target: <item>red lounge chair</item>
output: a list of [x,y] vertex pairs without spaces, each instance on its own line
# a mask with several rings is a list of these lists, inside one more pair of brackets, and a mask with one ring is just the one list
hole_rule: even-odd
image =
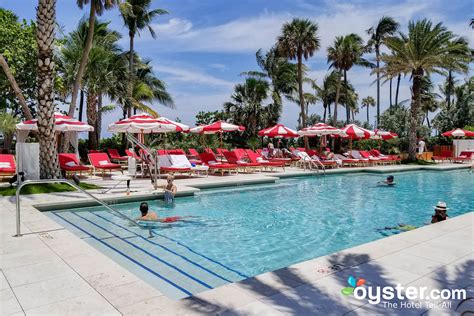
[[90,150],[87,152],[92,153],[102,153],[102,151],[98,150]]
[[192,148],[190,148],[188,149],[189,155],[189,157],[195,158],[195,159],[199,158],[199,154],[198,151]]
[[86,172],[90,173],[91,169],[90,167],[82,165],[79,160],[75,153],[59,153],[58,156],[60,167],[66,174],[66,176],[69,174],[73,174],[78,173],[82,176],[82,172],[86,171]]
[[128,161],[128,157],[126,156],[122,156],[120,155],[118,150],[116,149],[107,149],[107,151],[112,161],[119,162],[124,162]]
[[467,162],[471,162],[472,158],[473,160],[474,152],[462,151],[458,157],[456,157],[452,158],[453,162],[458,162],[462,163]]
[[245,151],[250,162],[254,163],[258,163],[266,169],[267,167],[271,170],[274,168],[280,167],[284,170],[285,170],[286,162],[284,161],[269,161],[264,159],[258,154],[249,149],[245,150]]
[[94,172],[97,168],[98,169],[102,171],[102,176],[106,175],[105,174],[106,169],[107,170],[111,173],[112,170],[120,170],[123,174],[122,167],[120,164],[111,163],[109,156],[105,153],[89,153],[88,156],[90,162],[94,169]]
[[15,156],[11,154],[0,154],[0,178],[7,177],[11,177],[15,175],[16,173],[16,167]]
[[374,164],[383,164],[384,162],[382,159],[375,157],[372,155],[367,151],[360,150],[359,153],[360,154],[362,158],[370,160],[369,161],[369,163]]
[[180,165],[180,166],[173,165],[173,162],[170,155],[159,155],[158,158],[161,173],[182,173],[191,174],[191,165],[189,162],[189,166],[184,166]]
[[141,160],[141,159],[136,153],[131,151],[127,149],[126,148],[125,152],[128,157],[131,157],[137,159],[137,160]]
[[228,163],[237,165],[245,172],[252,170],[259,170],[263,166],[259,163],[256,163],[244,161],[243,160],[239,158],[235,151],[229,152],[231,151],[223,152],[223,153]]
[[389,161],[389,162],[394,164],[399,163],[401,163],[401,161],[400,157],[393,155],[387,155],[381,154],[379,150],[375,149],[374,149],[369,152],[374,156],[374,157]]
[[230,152],[226,149],[220,148],[217,148],[216,151],[218,155],[218,156],[222,157],[226,156],[223,154],[226,152]]
[[198,155],[200,156],[202,162],[208,166],[209,166],[209,170],[216,172],[220,172],[223,176],[224,172],[229,172],[234,171],[238,172],[237,170],[239,166],[235,164],[223,163],[218,162],[218,161],[214,154],[209,153],[205,152]]
[[447,161],[451,161],[453,157],[453,152],[448,150],[446,151],[442,151],[440,156],[434,156],[433,155],[432,160],[436,161],[440,161],[442,162]]

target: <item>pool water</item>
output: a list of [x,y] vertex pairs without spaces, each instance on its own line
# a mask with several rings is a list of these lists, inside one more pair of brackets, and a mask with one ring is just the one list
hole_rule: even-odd
[[[49,213],[57,220],[134,272],[156,286],[165,294],[173,298],[180,298],[224,284],[242,279],[381,238],[390,231],[379,231],[386,226],[397,226],[399,222],[419,227],[430,221],[434,206],[439,201],[446,201],[449,207],[448,215],[452,217],[474,210],[474,174],[466,170],[441,172],[429,171],[395,173],[395,187],[378,186],[377,182],[382,180],[388,175],[362,173],[296,178],[281,180],[274,184],[236,187],[198,192],[194,197],[177,198],[174,207],[167,207],[162,200],[148,201],[151,210],[156,211],[160,217],[171,216],[197,216],[185,222],[158,224],[154,231],[158,235],[149,240],[147,231],[128,226],[126,222],[100,207],[76,209]],[[131,217],[139,216],[139,203],[115,204],[116,209]]]

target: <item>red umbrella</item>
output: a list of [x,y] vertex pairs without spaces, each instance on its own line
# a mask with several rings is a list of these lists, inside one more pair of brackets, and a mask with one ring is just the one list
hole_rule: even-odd
[[[58,112],[54,113],[55,123],[54,130],[58,132],[74,132],[93,131],[94,129],[92,126],[87,124],[88,123],[81,122],[71,117]],[[37,118],[32,120],[28,120],[17,124],[15,129],[20,130],[29,131],[38,129],[37,122]]]
[[327,124],[323,123],[318,123],[314,125],[309,127],[304,128],[298,131],[299,134],[305,136],[314,136],[333,135],[339,135],[343,136],[345,134],[342,130]]
[[443,133],[442,132],[442,136],[449,137],[474,137],[474,132],[469,131],[467,130],[463,130],[459,128],[453,130]]
[[375,132],[375,135],[371,137],[373,139],[386,140],[398,137],[399,136],[395,133],[387,131],[379,130],[377,129],[373,132]]
[[164,117],[155,118],[147,114],[138,114],[111,124],[108,126],[108,130],[112,132],[131,133],[147,134],[152,133],[158,133],[177,132],[188,131],[189,127],[181,123],[175,122]]
[[287,127],[282,124],[277,124],[275,126],[261,130],[258,133],[259,136],[266,136],[272,138],[276,137],[291,138],[295,138],[300,136],[297,131],[291,129]]
[[355,139],[366,139],[370,138],[376,134],[372,131],[365,129],[354,124],[350,124],[348,125],[347,125],[342,129],[349,139],[350,147],[350,152],[352,152],[352,140]]
[[191,129],[190,128],[190,132],[194,133],[203,134],[213,134],[225,132],[238,131],[244,131],[245,127],[228,123],[224,121],[218,121],[211,124],[198,126]]

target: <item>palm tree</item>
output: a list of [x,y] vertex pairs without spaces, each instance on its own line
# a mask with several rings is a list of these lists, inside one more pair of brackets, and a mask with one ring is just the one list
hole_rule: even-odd
[[302,118],[302,127],[306,126],[304,95],[303,88],[303,58],[306,60],[314,54],[314,52],[320,48],[320,39],[317,34],[318,32],[318,25],[307,19],[300,19],[296,18],[289,22],[285,23],[282,28],[282,34],[278,37],[277,44],[278,51],[284,56],[292,60],[297,59],[298,75],[298,86],[300,110],[300,114]]
[[271,96],[274,104],[278,107],[280,113],[281,112],[282,102],[282,96],[289,97],[297,90],[297,68],[295,64],[288,62],[287,58],[281,56],[275,46],[273,47],[263,56],[261,49],[256,52],[256,57],[257,63],[261,70],[262,71],[250,71],[242,73],[244,75],[255,78],[268,80],[271,90]]
[[331,73],[325,76],[322,86],[312,85],[312,88],[316,90],[316,95],[322,102],[324,110],[323,118],[323,122],[326,122],[326,115],[328,110],[330,117],[331,115],[331,104],[335,102],[337,86],[339,81],[340,76],[336,71],[332,71]]
[[426,118],[428,128],[432,129],[429,118],[429,112],[435,112],[439,107],[439,103],[437,99],[440,98],[440,95],[434,92],[434,85],[429,76],[424,76],[422,81],[421,94],[421,111],[424,115],[423,122]]
[[40,176],[44,179],[59,178],[60,176],[56,147],[56,139],[54,129],[54,65],[53,56],[55,32],[56,4],[56,0],[39,0],[37,11],[37,26],[36,39],[38,47],[38,68],[37,73],[39,86],[38,91],[38,132],[40,152],[39,158],[40,164]]
[[368,96],[364,98],[363,98],[361,102],[362,108],[366,107],[367,109],[367,123],[370,123],[369,108],[375,106],[375,101],[372,96]]
[[258,130],[265,128],[277,122],[279,117],[279,113],[275,104],[271,104],[266,106],[262,104],[268,96],[270,89],[269,83],[264,80],[250,77],[246,79],[244,84],[237,84],[234,89],[234,92],[232,96],[232,101],[224,104],[224,109],[235,124],[240,124],[246,127],[245,133],[250,137],[256,137]]
[[396,74],[410,75],[412,79],[412,92],[410,118],[409,147],[409,159],[415,160],[416,156],[416,144],[419,110],[421,105],[422,87],[423,77],[432,73],[437,73],[445,76],[448,69],[454,72],[467,72],[469,63],[472,57],[470,49],[466,42],[461,40],[440,23],[434,25],[429,20],[425,19],[417,22],[410,21],[408,27],[408,34],[402,34],[398,37],[389,38],[385,40],[386,46],[393,52],[390,54],[382,54],[379,59],[386,64],[379,71],[384,77],[388,78],[392,77]]
[[[387,16],[383,16],[379,21],[376,26],[368,29],[367,32],[370,36],[370,40],[368,42],[368,47],[375,49],[376,61],[376,67],[380,69],[380,50],[386,39],[394,35],[398,28],[399,28],[399,24],[392,18]],[[381,74],[377,73],[377,125],[380,118],[380,75]]]
[[96,14],[100,16],[104,11],[113,7],[120,0],[77,0],[77,4],[81,9],[90,2],[90,7],[88,23],[88,31],[81,59],[75,78],[72,92],[71,101],[69,108],[68,115],[73,117],[75,109],[77,100],[78,93],[81,86],[83,77],[89,55],[92,45],[95,23],[96,18]]
[[134,63],[134,39],[136,35],[140,35],[140,31],[147,28],[154,40],[156,38],[156,34],[151,25],[154,18],[168,13],[167,11],[160,9],[155,9],[150,11],[151,0],[127,0],[120,5],[120,11],[125,25],[129,31],[129,84],[128,91],[130,96],[132,95],[133,85]]

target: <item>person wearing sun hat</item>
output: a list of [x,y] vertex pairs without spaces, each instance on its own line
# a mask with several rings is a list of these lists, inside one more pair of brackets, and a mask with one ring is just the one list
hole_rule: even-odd
[[432,217],[431,223],[435,223],[446,220],[448,217],[447,213],[446,213],[448,209],[445,201],[439,201],[435,207],[434,205],[435,213]]

